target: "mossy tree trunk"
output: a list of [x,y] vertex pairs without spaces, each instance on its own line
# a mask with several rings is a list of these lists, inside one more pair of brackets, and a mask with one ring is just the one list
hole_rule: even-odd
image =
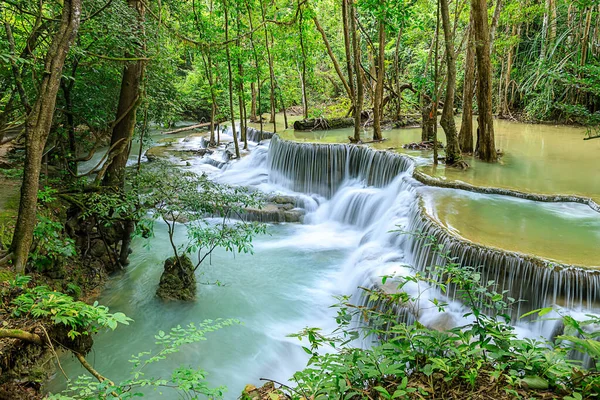
[[446,86],[446,96],[440,123],[444,130],[446,138],[446,165],[454,165],[462,159],[454,117],[454,100],[456,88],[456,52],[454,46],[454,30],[450,22],[448,0],[440,0],[440,5],[446,50],[446,65],[447,69]]
[[11,247],[13,258],[13,263],[18,273],[24,272],[33,238],[33,232],[36,223],[37,207],[37,197],[39,186],[39,180],[44,149],[52,124],[57,95],[60,85],[65,59],[76,36],[80,24],[81,14],[81,0],[64,0],[61,19],[58,29],[53,38],[47,53],[44,65],[44,72],[36,101],[26,120],[26,151],[18,217]]

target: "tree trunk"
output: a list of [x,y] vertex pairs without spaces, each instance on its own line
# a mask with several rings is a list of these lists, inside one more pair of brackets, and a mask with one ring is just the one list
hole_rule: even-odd
[[[503,96],[501,100],[501,113],[505,116],[510,115],[510,109],[508,99],[508,94],[510,86],[512,70],[513,61],[515,46],[511,45],[508,52],[506,71],[504,77],[504,83]],[[511,39],[518,35],[519,30],[517,30],[517,26],[513,24],[512,29]]]
[[478,86],[478,97],[477,95],[479,114],[479,136],[476,154],[481,160],[488,162],[497,162],[497,154],[495,146],[492,107],[492,80],[490,54],[490,37],[487,10],[487,4],[486,0],[471,0],[473,19],[474,36],[476,47],[476,53],[478,77],[477,88]]
[[251,82],[251,110],[250,121],[252,122],[256,122],[258,121],[257,112],[257,103],[256,86],[255,82]]
[[475,48],[473,39],[474,35],[472,24],[469,28],[467,48],[465,63],[465,68],[463,90],[463,102],[462,121],[459,136],[459,144],[463,153],[472,154],[473,150],[473,104],[475,80]]
[[270,76],[270,100],[271,110],[270,121],[273,125],[273,133],[277,133],[276,124],[276,108],[275,85],[275,76],[274,72],[273,59],[271,54],[268,36],[268,32],[267,25],[265,22],[266,17],[265,16],[266,12],[265,10],[265,6],[262,0],[261,1],[261,9],[262,21],[264,25],[265,42]]
[[[228,71],[229,99],[230,117],[232,126],[231,126],[235,150],[236,158],[240,158],[239,146],[235,124],[235,120],[233,98],[233,78],[231,65],[231,61],[230,50],[229,46],[225,46]],[[228,6],[228,2],[224,1],[223,6],[224,4],[225,30],[225,41],[229,41],[229,25]]]
[[80,23],[81,11],[81,0],[64,0],[60,24],[53,38],[47,53],[44,66],[44,73],[40,84],[38,97],[26,121],[26,151],[18,217],[11,246],[13,261],[17,273],[24,273],[33,237],[33,232],[37,218],[37,198],[43,151],[51,128],[56,100],[66,56],[76,36]]
[[215,93],[212,63],[211,50],[209,46],[206,57],[206,64],[205,66],[207,70],[206,73],[208,80],[210,88],[211,100],[211,110],[210,133],[210,137],[209,141],[211,145],[219,145],[220,140],[220,134],[215,141],[215,123],[217,104],[216,93]]
[[383,114],[383,94],[385,70],[385,25],[383,20],[380,20],[378,24],[378,52],[377,61],[376,82],[373,112],[374,110],[373,140],[382,140],[383,138],[381,129],[381,125]]
[[447,76],[446,95],[440,123],[445,132],[446,140],[446,165],[453,165],[461,160],[461,152],[458,140],[457,131],[454,119],[454,100],[456,88],[456,53],[454,47],[454,38],[453,29],[451,25],[448,4],[448,0],[439,0],[440,4],[446,49],[446,58]]
[[360,139],[360,131],[361,119],[364,97],[364,91],[361,70],[361,66],[360,37],[357,32],[356,21],[356,13],[354,5],[354,0],[349,0],[348,7],[350,28],[352,36],[352,41],[354,61],[354,73],[356,81],[355,90],[355,95],[356,97],[354,101],[355,107],[354,108],[355,116],[354,135],[354,139],[357,143]]
[[302,9],[300,12],[299,29],[301,53],[302,53],[301,66],[301,84],[302,94],[303,116],[304,118],[308,118],[308,101],[306,87],[306,51],[304,43],[304,37],[303,22],[304,24],[303,15]]
[[[124,68],[121,85],[120,94],[115,123],[112,133],[110,145],[111,149],[108,155],[106,170],[103,180],[103,185],[123,189],[125,182],[125,168],[128,160],[135,128],[137,108],[141,101],[141,89],[145,66],[145,61],[139,60],[126,65]],[[143,36],[144,8],[142,0],[128,0],[128,3],[131,8],[137,11],[138,19],[138,25],[137,29],[141,40]],[[126,58],[132,58],[140,54],[127,54]]]
[[349,21],[349,12],[351,7],[348,3],[352,0],[342,0],[342,23],[344,42],[346,61],[346,65],[348,78],[348,82],[350,91],[350,98],[354,109],[356,108],[355,99],[356,95],[353,75],[352,56],[351,44],[349,30],[350,32]]
[[[245,108],[244,87],[243,78],[244,76],[242,60],[240,52],[241,50],[240,42],[238,39],[236,43],[238,50],[236,57],[237,59],[237,75],[238,97],[239,106],[240,122],[240,138],[244,145],[243,148],[245,151],[248,147],[247,140],[246,123]],[[238,15],[237,24],[237,35],[239,36],[241,34],[240,23],[240,19]]]
[[[258,117],[260,125],[260,131],[262,135],[263,127],[262,113],[261,102],[261,87],[262,89],[260,74],[260,68],[258,56],[254,42],[254,38],[253,33],[254,29],[253,25],[252,14],[250,6],[248,2],[246,2],[246,5],[251,32],[250,37],[250,41],[253,53],[255,64],[257,82],[258,106],[256,107],[255,114],[258,113]],[[253,91],[253,96],[257,96],[256,95]],[[256,98],[253,97],[253,101]]]

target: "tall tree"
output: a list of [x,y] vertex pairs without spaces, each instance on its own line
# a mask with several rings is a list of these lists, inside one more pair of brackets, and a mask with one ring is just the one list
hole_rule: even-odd
[[39,186],[39,180],[44,149],[52,124],[55,106],[65,60],[79,28],[82,10],[81,5],[81,0],[64,0],[60,22],[48,49],[44,64],[44,73],[40,84],[37,98],[27,118],[25,126],[26,133],[25,158],[18,217],[11,246],[12,258],[15,269],[19,274],[24,272],[33,238],[33,232],[37,219],[37,198]]
[[490,56],[490,32],[488,20],[487,4],[486,0],[471,0],[472,13],[473,17],[473,27],[476,51],[477,67],[477,95],[479,115],[478,122],[478,138],[476,152],[477,157],[486,162],[497,162],[497,156],[495,143],[492,108],[492,72]]
[[360,44],[360,37],[357,31],[356,20],[356,8],[354,4],[354,0],[349,0],[348,5],[348,16],[352,41],[354,65],[355,87],[354,114],[355,112],[354,140],[358,142],[360,139],[360,133],[361,119],[364,97],[364,89],[362,77]]
[[136,20],[135,33],[139,40],[140,45],[137,51],[126,54],[125,58],[138,60],[127,62],[123,70],[118,106],[114,126],[112,131],[110,149],[104,171],[97,176],[103,179],[103,185],[123,189],[125,182],[125,170],[129,157],[136,121],[137,109],[142,100],[142,83],[146,62],[143,58],[143,25],[145,13],[143,0],[127,0],[128,6],[136,11]]
[[374,122],[373,123],[373,140],[382,140],[383,138],[381,127],[383,116],[383,99],[384,89],[385,67],[385,51],[386,29],[384,17],[384,12],[385,2],[381,0],[379,4],[381,8],[378,17],[377,25],[378,39],[378,53],[376,58],[377,62],[376,69],[376,81],[373,105]]
[[451,24],[448,4],[448,0],[439,0],[442,19],[442,24],[444,32],[444,38],[446,50],[446,65],[447,69],[446,86],[446,95],[440,123],[445,132],[446,140],[446,165],[452,165],[458,163],[462,159],[454,117],[454,100],[456,88],[456,52],[454,46],[454,35],[455,29]]
[[473,28],[471,23],[468,29],[468,35],[465,62],[465,68],[463,88],[463,102],[462,121],[459,136],[459,145],[463,153],[472,154],[474,149],[473,146],[473,104],[475,85],[475,49]]

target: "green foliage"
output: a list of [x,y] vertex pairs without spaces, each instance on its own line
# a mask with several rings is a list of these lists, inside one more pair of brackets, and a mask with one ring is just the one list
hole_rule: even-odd
[[[393,279],[397,284],[397,292],[373,290],[367,292],[370,302],[365,306],[353,306],[347,297],[339,298],[337,322],[339,326],[332,334],[326,335],[316,328],[308,328],[293,336],[310,343],[304,349],[311,357],[308,368],[296,373],[293,378],[298,387],[288,393],[294,398],[342,398],[346,399],[373,398],[426,398],[442,392],[455,398],[467,398],[472,391],[489,391],[490,395],[499,391],[511,397],[534,396],[536,390],[551,390],[554,394],[576,399],[597,396],[600,380],[596,373],[579,369],[578,362],[569,360],[569,350],[573,347],[597,361],[600,354],[597,339],[600,333],[583,329],[599,322],[597,317],[590,316],[590,320],[582,324],[569,317],[565,317],[565,333],[556,345],[531,339],[518,339],[505,311],[514,301],[494,291],[493,281],[482,285],[475,269],[460,266],[453,262],[433,239],[430,246],[441,255],[446,264],[432,267],[426,275],[417,274],[412,277],[382,277],[382,285]],[[407,295],[402,289],[408,282],[425,282],[438,288],[444,293],[451,285],[469,310],[465,315],[469,322],[462,326],[444,331],[424,327],[419,322],[411,323],[398,322],[398,311],[412,312],[412,304],[420,300]],[[355,348],[354,343],[361,338],[375,343],[371,349]],[[431,299],[432,306],[443,312],[447,306],[439,299]],[[332,350],[318,351],[328,345]],[[539,310],[542,315],[550,311]]]
[[12,313],[16,318],[29,316],[35,318],[46,319],[57,325],[63,325],[69,328],[68,337],[73,339],[80,335],[86,335],[97,332],[103,328],[116,329],[118,323],[128,325],[131,320],[122,313],[109,313],[109,308],[99,305],[97,301],[92,305],[79,301],[74,301],[72,297],[59,292],[52,291],[47,286],[37,286],[20,295],[12,301],[14,307]]
[[183,346],[187,346],[207,340],[206,334],[227,327],[239,324],[238,320],[228,319],[226,320],[206,320],[198,324],[191,323],[185,327],[179,326],[173,328],[168,332],[159,331],[155,338],[156,349],[146,351],[133,356],[129,361],[133,365],[129,377],[113,383],[106,381],[100,383],[87,376],[81,376],[74,382],[69,383],[68,389],[60,394],[49,395],[49,399],[56,400],[79,399],[104,399],[116,395],[123,400],[142,396],[150,390],[168,390],[169,396],[196,399],[202,397],[217,399],[222,398],[225,391],[225,387],[212,388],[206,381],[206,372],[200,369],[185,367],[180,367],[171,372],[167,377],[147,377],[144,370],[149,364],[158,363],[179,352]]
[[[198,254],[198,260],[195,269],[210,255],[215,248],[223,248],[228,252],[252,253],[252,240],[254,235],[266,233],[266,225],[255,222],[233,221],[232,217],[241,215],[246,207],[261,207],[263,195],[256,192],[250,192],[245,188],[220,185],[210,180],[204,175],[198,175],[189,171],[183,171],[168,164],[153,163],[142,171],[137,182],[140,188],[147,188],[140,195],[141,203],[148,209],[152,210],[151,219],[161,219],[167,224],[170,241],[176,257],[186,254]],[[180,223],[185,226],[188,240],[178,245],[174,241],[175,232]],[[218,222],[207,220],[207,216],[218,218]]]
[[37,269],[41,271],[55,267],[76,254],[75,243],[73,239],[64,236],[64,224],[52,220],[43,216],[38,216],[38,222],[33,232],[34,242],[34,249],[30,253],[29,258]]

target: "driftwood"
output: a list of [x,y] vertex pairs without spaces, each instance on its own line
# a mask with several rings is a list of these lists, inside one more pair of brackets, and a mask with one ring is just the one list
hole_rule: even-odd
[[597,136],[589,136],[584,138],[583,140],[589,140],[593,139],[600,138],[600,135],[595,135]]
[[324,130],[333,129],[345,128],[354,126],[354,118],[333,118],[329,119],[321,118],[315,119],[309,119],[301,120],[294,122],[294,129],[300,131]]
[[[170,131],[163,132],[163,134],[174,134],[191,130],[199,128],[206,127],[210,126],[211,124],[209,121],[208,123],[204,123],[193,125],[188,126],[180,128]],[[218,125],[216,122],[214,126]]]

